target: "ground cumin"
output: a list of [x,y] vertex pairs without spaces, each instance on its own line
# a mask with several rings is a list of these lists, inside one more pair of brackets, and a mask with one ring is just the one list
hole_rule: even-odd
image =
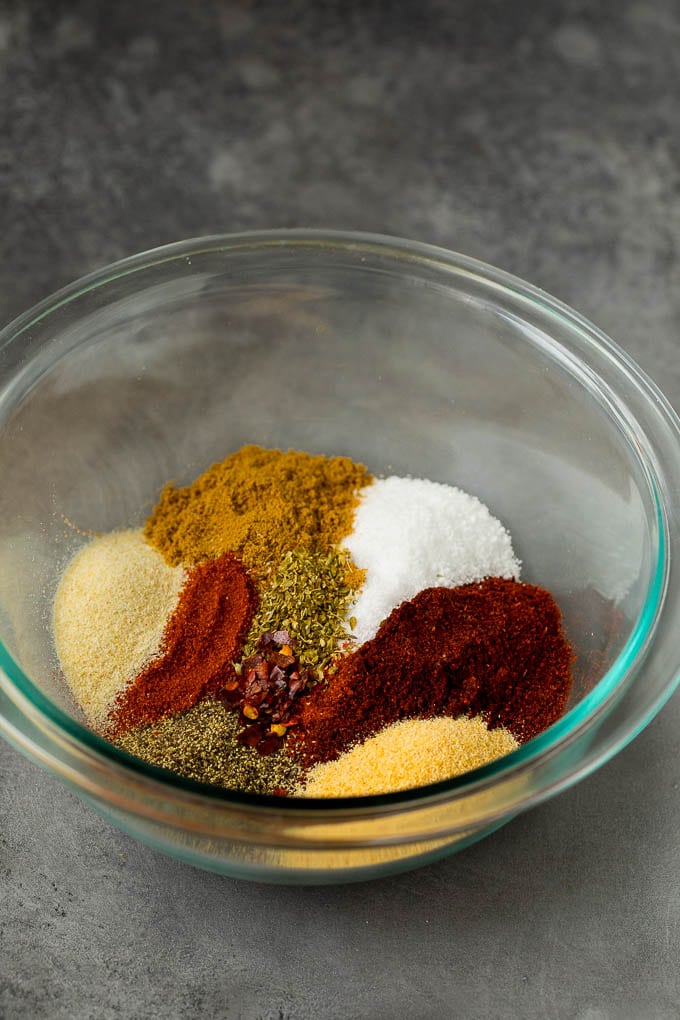
[[305,767],[335,759],[351,745],[366,739],[394,722],[411,717],[481,715],[490,727],[505,726],[520,742],[528,740],[557,720],[565,708],[571,684],[571,651],[562,633],[560,612],[550,593],[540,587],[502,578],[493,578],[455,588],[428,588],[397,608],[381,625],[376,636],[343,660],[328,684],[314,687],[302,709],[300,729],[291,737]]
[[142,724],[152,723],[170,714],[189,709],[202,699],[216,693],[226,673],[240,656],[257,604],[257,596],[252,582],[243,566],[231,552],[190,570],[176,607],[165,628],[160,655],[118,695],[110,716],[110,735],[116,735]]
[[170,565],[199,563],[229,551],[238,553],[246,567],[259,574],[277,564],[288,550],[299,548],[329,550],[350,532],[359,490],[371,481],[372,477],[364,466],[344,457],[315,456],[304,452],[271,450],[250,444],[213,465],[189,486],[177,488],[170,484],[165,487],[145,528],[146,539],[159,550]]

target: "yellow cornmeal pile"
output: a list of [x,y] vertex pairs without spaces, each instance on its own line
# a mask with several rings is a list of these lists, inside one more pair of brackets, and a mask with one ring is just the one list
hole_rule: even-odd
[[330,550],[351,531],[359,490],[371,482],[372,477],[364,466],[344,457],[315,456],[304,452],[271,450],[250,444],[213,465],[190,485],[182,488],[166,485],[145,528],[146,539],[158,549],[169,564],[195,564],[232,550],[240,555],[246,567],[261,575],[276,566],[287,551],[297,548]]
[[177,603],[186,575],[182,568],[168,566],[159,553],[146,542],[141,531],[129,530],[105,535],[94,540],[80,550],[68,565],[61,579],[54,602],[53,627],[56,649],[64,675],[75,697],[92,725],[99,728],[105,725],[108,712],[115,697],[159,653],[165,626]]
[[404,720],[391,725],[363,743],[352,748],[335,761],[320,764],[311,769],[304,782],[295,791],[296,795],[307,797],[346,797],[387,793],[433,783],[456,776],[492,761],[516,749],[519,745],[510,732],[503,728],[489,729],[481,716],[472,718],[462,717],[454,719],[446,717]]

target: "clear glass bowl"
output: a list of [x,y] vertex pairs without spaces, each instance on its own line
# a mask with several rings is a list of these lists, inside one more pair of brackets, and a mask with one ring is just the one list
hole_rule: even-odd
[[[241,877],[292,882],[327,882],[364,878],[418,865],[468,844],[597,768],[647,724],[677,683],[680,650],[673,628],[678,612],[679,527],[680,453],[678,421],[661,394],[620,349],[584,319],[546,294],[504,273],[458,255],[410,242],[364,235],[297,231],[206,238],[176,244],[119,262],[68,287],[15,321],[0,336],[0,471],[3,477],[0,528],[0,729],[16,746],[64,780],[104,815],[134,835],[193,864]],[[550,588],[562,610],[567,633],[577,655],[575,688],[567,714],[549,730],[498,762],[445,783],[390,795],[332,801],[281,799],[243,795],[187,781],[133,759],[88,730],[60,679],[50,631],[51,604],[60,571],[90,532],[142,524],[165,480],[187,481],[246,442],[354,457],[377,473],[411,474],[458,485],[482,498],[511,531],[525,579]]]

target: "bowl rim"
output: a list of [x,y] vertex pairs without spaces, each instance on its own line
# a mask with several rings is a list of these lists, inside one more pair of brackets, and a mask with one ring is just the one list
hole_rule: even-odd
[[[187,779],[131,756],[76,721],[43,694],[0,641],[0,686],[20,709],[25,698],[43,726],[56,731],[94,756],[160,787],[167,794],[185,795],[218,804],[318,816],[346,815],[351,812],[408,810],[443,798],[448,801],[488,787],[567,747],[598,724],[631,685],[645,661],[662,612],[670,580],[671,529],[667,504],[659,480],[660,460],[646,432],[635,432],[626,414],[619,408],[628,436],[655,507],[658,544],[657,557],[643,608],[618,658],[588,694],[545,731],[499,760],[459,776],[423,787],[353,798],[283,798],[232,791]],[[485,287],[518,299],[544,314],[556,317],[576,336],[580,334],[587,348],[598,352],[633,385],[680,445],[680,421],[658,387],[623,349],[581,314],[537,287],[477,259],[428,244],[385,235],[350,231],[307,229],[287,229],[210,235],[162,245],[117,261],[77,279],[18,316],[0,331],[0,351],[59,309],[126,276],[176,261],[190,261],[202,255],[270,247],[339,250],[354,254],[390,257],[406,264],[422,263],[454,275],[474,276]],[[647,725],[680,683],[680,662],[659,693],[625,732],[612,740],[587,762],[526,798],[516,808],[530,806],[577,781],[613,756]],[[25,734],[19,738],[4,725],[5,733],[32,757],[39,757],[35,743]],[[611,388],[599,374],[596,382],[609,393]],[[571,351],[572,369],[582,360]],[[675,471],[680,480],[680,456]],[[0,712],[0,732],[4,721]]]

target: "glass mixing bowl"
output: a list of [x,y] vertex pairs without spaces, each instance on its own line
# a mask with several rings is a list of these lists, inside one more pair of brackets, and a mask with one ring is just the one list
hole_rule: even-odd
[[[676,493],[680,491],[679,422],[661,394],[620,349],[575,312],[518,279],[467,258],[411,242],[365,235],[292,231],[194,239],[127,259],[73,284],[16,320],[1,334],[0,355],[0,668],[0,731],[127,832],[191,863],[235,876],[289,882],[327,882],[363,878],[415,866],[471,843],[522,811],[577,781],[608,759],[648,723],[677,683],[680,647],[674,636],[679,590],[676,563],[680,547]],[[378,474],[408,474],[457,485],[480,497],[510,530],[527,579],[553,592],[576,655],[575,683],[568,711],[555,725],[504,759],[450,781],[389,795],[329,801],[249,796],[187,781],[128,756],[89,731],[60,678],[51,635],[51,603],[61,570],[90,533],[141,524],[168,478],[185,483],[244,443],[352,456]]]

